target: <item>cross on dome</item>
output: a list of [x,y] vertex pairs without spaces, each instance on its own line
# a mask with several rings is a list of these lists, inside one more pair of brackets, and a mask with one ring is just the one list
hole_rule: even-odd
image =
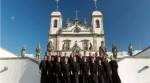
[[60,9],[59,8],[59,1],[61,0],[55,0],[56,4],[56,8],[58,8],[56,10]]
[[94,2],[95,8],[97,11],[97,0],[93,0]]

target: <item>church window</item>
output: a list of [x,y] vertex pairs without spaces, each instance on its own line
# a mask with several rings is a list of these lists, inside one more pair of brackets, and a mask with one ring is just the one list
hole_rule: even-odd
[[96,28],[100,28],[100,24],[99,20],[96,20]]
[[84,50],[88,50],[88,48],[89,44],[88,46],[89,40],[82,40],[83,51]]
[[56,28],[58,24],[58,21],[56,20],[54,20],[54,27]]
[[70,40],[64,40],[63,49],[63,50],[67,51],[70,50]]

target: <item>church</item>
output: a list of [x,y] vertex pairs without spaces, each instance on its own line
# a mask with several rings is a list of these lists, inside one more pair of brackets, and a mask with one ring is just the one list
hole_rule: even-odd
[[74,19],[75,20],[70,21],[68,18],[65,22],[66,22],[65,26],[63,26],[63,16],[59,10],[56,10],[51,13],[50,22],[50,27],[48,43],[47,47],[47,51],[52,53],[57,52],[61,53],[63,56],[63,53],[65,53],[69,54],[73,52],[77,52],[83,54],[85,52],[91,52],[93,53],[98,52],[100,46],[102,41],[105,46],[105,37],[103,23],[103,16],[102,12],[97,9],[95,9],[91,14],[90,20],[91,18],[91,25],[88,25],[87,21],[86,20],[82,21],[78,18],[77,12],[76,10],[76,15]]

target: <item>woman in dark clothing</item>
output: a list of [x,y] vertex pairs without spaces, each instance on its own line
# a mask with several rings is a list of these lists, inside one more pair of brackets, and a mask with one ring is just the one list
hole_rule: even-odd
[[111,73],[112,73],[111,67],[107,59],[108,58],[103,58],[102,64],[105,72],[104,71],[104,75],[105,83],[112,83]]
[[87,57],[85,56],[83,56],[83,62],[81,64],[81,71],[82,79],[81,83],[89,83],[89,78],[90,66],[88,62],[87,61]]
[[[76,54],[78,55],[75,55],[78,63],[79,63],[80,67],[81,65],[82,59],[82,55],[78,53]],[[82,75],[80,73],[79,78],[79,82],[81,83],[82,81],[81,77],[82,79]]]
[[54,83],[61,83],[61,68],[60,57],[57,57],[57,62],[54,63],[54,68],[53,66],[54,72]]
[[41,83],[48,83],[48,79],[47,70],[48,61],[47,60],[47,56],[44,56],[44,58],[41,62],[39,66],[40,71],[41,75],[41,81],[40,79]]
[[73,61],[73,55],[72,53],[68,59],[68,63],[72,63]]
[[121,83],[121,82],[120,78],[118,74],[118,70],[116,69],[118,69],[118,65],[116,60],[112,60],[108,63],[110,63],[112,70],[112,79],[113,83]]
[[62,78],[62,83],[70,83],[70,65],[68,63],[68,58],[66,56],[64,59],[64,63],[63,63],[61,68],[62,76],[63,80]]
[[90,69],[91,77],[90,75],[91,81],[90,83],[98,83],[98,75],[97,77],[98,73],[98,67],[96,63],[95,62],[95,57],[92,57],[92,59],[90,65]]
[[72,78],[72,82],[70,83],[79,83],[79,78],[80,66],[76,59],[75,55],[73,58],[73,63],[72,61],[71,66]]
[[51,60],[51,56],[48,56],[48,80],[49,82],[47,83],[52,83],[53,81],[53,76],[54,78],[53,73],[53,64]]
[[104,72],[105,72],[103,67],[101,63],[101,59],[98,59],[98,77],[99,83],[105,83],[104,76]]

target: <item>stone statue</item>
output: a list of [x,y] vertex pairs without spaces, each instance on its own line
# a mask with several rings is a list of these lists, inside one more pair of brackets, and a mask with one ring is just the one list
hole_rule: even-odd
[[92,46],[93,48],[91,41],[90,44],[89,50],[92,50]]
[[36,57],[37,61],[39,61],[41,54],[41,47],[39,43],[38,45],[35,51],[36,51]]
[[78,26],[75,26],[74,32],[79,32]]
[[133,47],[131,43],[130,43],[128,47],[128,53],[131,57],[133,54]]
[[66,27],[67,29],[70,25],[70,19],[68,17],[66,23]]
[[64,43],[62,46],[62,50],[65,50]]
[[52,46],[52,41],[49,41],[47,47],[47,51],[50,52],[54,49],[53,44]]
[[21,56],[24,57],[26,53],[26,49],[24,45],[21,50]]
[[113,58],[115,58],[116,60],[117,56],[117,49],[116,45],[112,44],[112,48]]
[[107,56],[107,52],[106,54],[107,50],[104,45],[104,43],[105,42],[101,41],[101,46],[99,48],[99,56],[103,57]]
[[80,51],[80,47],[78,45],[76,40],[75,43],[73,47],[72,48],[73,53],[78,53]]

